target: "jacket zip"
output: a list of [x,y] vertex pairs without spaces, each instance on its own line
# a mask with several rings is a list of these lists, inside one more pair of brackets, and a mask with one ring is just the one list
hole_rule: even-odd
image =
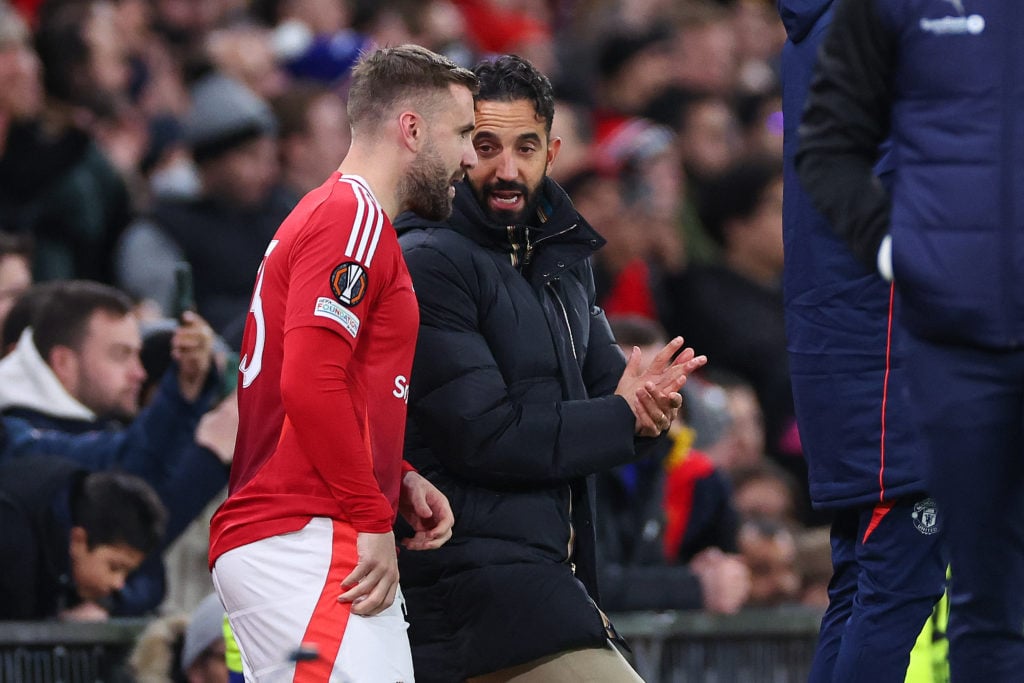
[[[549,235],[545,235],[531,244],[530,238],[529,227],[524,227],[523,232],[525,245],[524,256],[522,261],[523,265],[529,265],[532,259],[532,255],[535,248],[538,244],[544,241],[567,233],[575,229],[579,223],[575,223],[560,231]],[[520,245],[516,237],[516,225],[507,225],[506,230],[509,242],[512,249],[511,259],[513,267],[519,265],[518,253]]]
[[[568,512],[569,526],[569,536],[566,561],[569,565],[572,572],[575,574],[575,565],[572,561],[572,557],[574,548],[575,532],[572,520],[572,487],[570,483],[568,486],[569,496],[569,508]],[[578,360],[576,352],[574,338],[567,312],[565,306],[551,282],[546,283],[562,312],[570,340],[570,346],[574,359]]]
[[[523,261],[524,265],[530,265],[534,248],[541,242],[574,230],[579,224],[575,223],[560,231],[544,236],[532,243],[529,238],[529,228],[524,228],[525,242],[525,252]],[[568,485],[569,501],[568,517],[569,523],[569,534],[566,559],[571,571],[575,576],[576,569],[575,564],[572,560],[575,540],[575,530],[572,521],[572,484]],[[575,345],[575,341],[566,307],[550,281],[547,284],[562,313],[569,336],[570,346],[574,359],[578,360]],[[515,234],[515,226],[509,225],[507,229],[510,241],[513,246],[513,254],[517,245],[514,238]],[[515,265],[515,256],[513,256],[513,265]]]
[[567,554],[566,561],[570,568],[571,571],[575,576],[576,570],[575,564],[572,560],[574,550],[575,534],[575,530],[572,521],[572,511],[573,513],[572,496],[573,493],[571,484],[567,485],[569,496],[569,506],[568,510],[569,514],[569,537],[567,545]]
[[569,336],[571,350],[574,357],[578,362],[578,357],[576,351],[574,337],[571,326],[566,307],[565,306],[551,282],[546,283],[554,298],[558,304],[563,316]]
[[[515,229],[516,225],[507,225],[506,229],[509,242],[512,249],[510,254],[510,258],[512,266],[518,268],[519,266],[519,257],[518,259],[519,244],[516,238]],[[527,243],[528,241],[528,232],[527,234]]]
[[524,263],[529,264],[532,257],[532,252],[537,245],[544,241],[567,233],[575,229],[579,225],[576,223],[573,224],[558,232],[547,235],[541,237],[531,244],[529,240],[529,228],[526,229],[526,253]]

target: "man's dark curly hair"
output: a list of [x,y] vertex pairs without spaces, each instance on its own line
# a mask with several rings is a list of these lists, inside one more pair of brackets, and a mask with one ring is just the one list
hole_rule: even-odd
[[474,72],[480,80],[480,88],[476,97],[476,101],[492,101],[511,102],[525,99],[531,101],[537,116],[545,121],[546,132],[550,134],[554,113],[554,97],[552,85],[548,78],[534,67],[531,63],[516,55],[504,55],[494,59],[484,60],[475,67]]

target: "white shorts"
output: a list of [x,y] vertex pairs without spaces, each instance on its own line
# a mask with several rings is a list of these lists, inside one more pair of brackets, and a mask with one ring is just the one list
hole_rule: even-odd
[[212,580],[224,605],[241,654],[245,681],[313,683],[413,683],[414,677],[402,595],[400,589],[393,605],[379,615],[368,617],[351,614],[351,605],[338,602],[341,581],[352,571],[357,561],[356,532],[349,524],[326,518],[314,518],[300,531],[267,538],[226,552],[216,560]]

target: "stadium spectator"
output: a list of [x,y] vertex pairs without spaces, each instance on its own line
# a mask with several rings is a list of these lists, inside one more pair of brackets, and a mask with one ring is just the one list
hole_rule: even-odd
[[175,613],[152,620],[138,637],[126,663],[135,683],[227,683],[228,677],[223,629],[225,612],[217,595],[210,593],[189,613]]
[[[58,278],[87,278],[108,282],[112,280],[112,245],[129,220],[133,207],[124,173],[140,159],[145,143],[131,123],[126,89],[128,70],[109,3],[98,0],[76,3],[60,3],[42,15],[34,42],[41,65],[46,98],[44,109],[9,126],[0,162],[0,225],[7,231],[31,234],[35,241],[34,275],[40,280]],[[26,66],[33,59],[25,53],[21,63]]]
[[[139,413],[140,387],[145,376],[139,357],[140,341],[138,323],[131,311],[131,301],[116,289],[86,280],[47,284],[30,326],[23,331],[16,348],[0,362],[0,410],[11,435],[7,456],[38,452],[50,446],[44,437],[49,430],[83,436],[77,443],[60,446],[59,454],[74,458],[79,465],[96,471],[120,467],[154,485],[170,511],[168,539],[174,539],[226,483],[225,464],[230,461],[233,424],[225,406],[204,424],[200,420],[218,389],[211,353],[212,336],[204,322],[192,313],[174,338],[175,366],[164,375],[154,403]],[[159,556],[153,556],[122,594],[116,609],[132,614],[154,609],[164,596],[163,571]]]
[[10,310],[19,296],[28,289],[32,282],[31,264],[32,260],[32,242],[27,236],[0,232],[0,327],[2,327]]
[[[681,418],[672,425],[666,439],[646,458],[595,475],[598,576],[603,608],[612,611],[702,608],[710,612],[733,613],[742,607],[750,588],[748,570],[736,556],[737,515],[731,504],[729,484],[704,455],[693,448],[694,432]],[[666,337],[655,322],[634,316],[608,316],[614,337],[625,353],[639,346],[644,365],[665,345]],[[683,415],[688,406],[684,400]]]
[[741,522],[738,538],[740,555],[749,569],[751,578],[750,605],[764,607],[796,603],[800,596],[801,581],[797,566],[797,553],[795,537],[789,527],[778,522],[754,517]]
[[62,458],[41,456],[13,459],[0,465],[0,564],[0,619],[37,619],[94,620],[107,618],[110,598],[125,585],[126,579],[160,543],[166,513],[155,492],[139,478],[116,472],[89,472]]
[[153,299],[165,315],[172,313],[175,287],[174,267],[181,259],[192,265],[198,312],[236,349],[251,295],[251,275],[257,269],[266,246],[277,227],[294,205],[296,197],[281,186],[276,143],[277,124],[268,105],[242,84],[214,72],[192,86],[192,106],[184,122],[184,133],[198,169],[201,191],[198,197],[159,197],[148,214],[133,223],[119,245],[117,259],[119,281],[126,291],[140,299]]
[[335,92],[315,82],[299,82],[270,102],[279,125],[279,150],[282,172],[282,181],[293,194],[300,197],[323,182],[345,157],[351,141],[351,133],[344,100]]

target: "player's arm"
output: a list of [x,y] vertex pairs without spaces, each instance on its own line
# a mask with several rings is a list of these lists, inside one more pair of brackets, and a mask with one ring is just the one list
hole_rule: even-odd
[[288,255],[290,276],[286,315],[281,384],[282,402],[299,447],[330,490],[342,512],[356,530],[358,560],[355,569],[342,581],[339,601],[352,603],[353,614],[370,615],[381,612],[393,603],[398,583],[397,554],[392,529],[394,513],[374,474],[372,454],[364,441],[365,425],[353,399],[351,367],[362,324],[369,319],[374,303],[390,284],[389,262],[379,257],[371,271],[372,253],[352,250],[359,243],[376,245],[383,222],[366,201],[367,212],[354,212],[354,223],[322,208],[312,215],[307,231],[298,238]]
[[391,530],[393,513],[390,503],[381,491],[374,474],[372,459],[363,442],[363,431],[352,400],[347,366],[352,356],[352,347],[339,335],[323,327],[304,326],[291,329],[285,335],[281,383],[282,401],[292,429],[303,453],[329,488],[347,518],[358,532],[384,533]]
[[353,603],[353,612],[362,615],[377,614],[392,604],[398,585],[397,557],[392,529],[393,512],[390,503],[380,490],[374,474],[371,457],[362,444],[362,433],[351,398],[347,367],[352,348],[337,334],[322,327],[299,327],[289,331],[285,337],[281,385],[283,403],[297,441],[304,454],[330,489],[346,517],[357,531],[357,564],[353,572],[342,581],[339,600]]

